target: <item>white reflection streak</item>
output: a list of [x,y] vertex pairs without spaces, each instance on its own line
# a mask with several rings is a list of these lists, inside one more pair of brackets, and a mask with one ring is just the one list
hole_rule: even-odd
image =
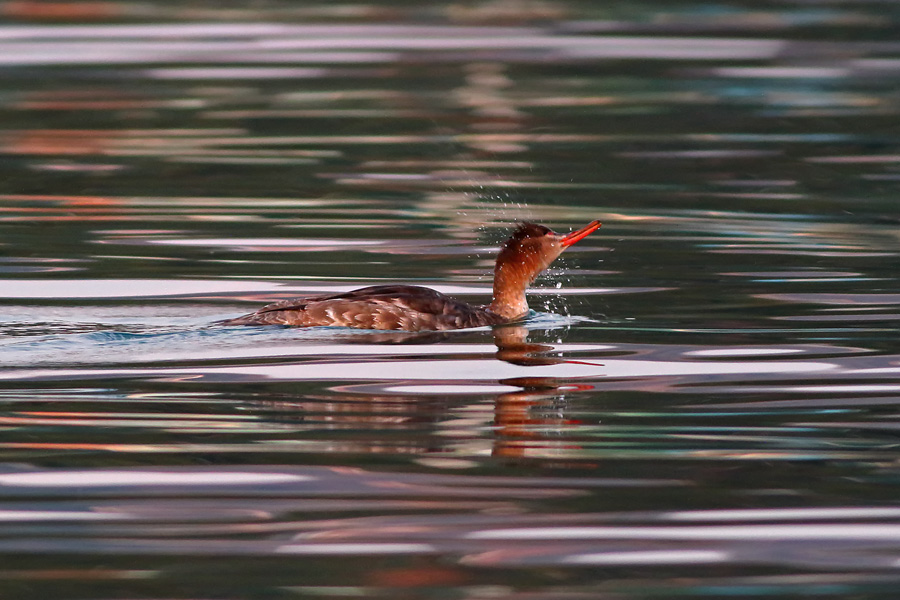
[[778,348],[735,348],[731,349],[721,349],[701,350],[685,352],[685,356],[714,357],[751,357],[769,355],[774,355],[804,353],[802,349]]
[[831,67],[791,67],[781,66],[779,67],[726,67],[713,70],[714,74],[720,77],[761,78],[802,79],[838,78],[850,76],[853,72],[851,68]]
[[859,385],[828,385],[806,386],[785,386],[777,388],[745,388],[747,392],[754,391],[767,391],[815,393],[853,393],[896,392],[900,391],[900,385],[896,384],[861,384]]
[[737,541],[746,540],[844,540],[859,539],[900,541],[900,525],[889,524],[843,525],[812,524],[801,525],[681,527],[572,527],[489,530],[470,533],[464,536],[469,539],[492,540],[598,540],[602,539],[641,540]]
[[339,555],[354,554],[364,555],[389,554],[430,553],[437,551],[435,547],[428,544],[402,543],[324,543],[320,544],[292,544],[278,547],[274,550],[276,554],[330,555],[335,554]]
[[45,521],[115,521],[130,520],[136,518],[135,516],[119,512],[107,513],[84,511],[30,511],[0,510],[0,522],[22,522]]
[[[222,368],[219,373],[258,375],[268,378],[346,380],[372,379],[377,380],[453,380],[457,379],[491,381],[527,375],[535,377],[590,377],[594,376],[629,377],[755,373],[790,373],[823,371],[838,368],[833,364],[821,362],[769,362],[697,364],[693,363],[629,360],[604,360],[603,366],[565,363],[539,366],[521,366],[493,360],[446,360],[429,362],[417,361],[363,362],[337,364],[281,365]],[[213,372],[214,368],[206,370],[201,372]]]
[[297,25],[266,23],[241,23],[117,25],[64,25],[51,27],[35,26],[0,26],[0,40],[35,39],[73,39],[84,38],[129,39],[141,38],[152,39],[216,38],[229,37],[238,39],[262,37],[273,38],[281,36],[326,37],[359,37],[364,35],[385,37],[391,39],[400,36],[450,37],[479,34],[493,36],[507,36],[527,33],[536,34],[540,31],[535,28],[509,27],[426,26],[420,25],[347,25]]
[[784,41],[734,38],[718,38],[564,35],[532,28],[365,26],[280,27],[268,24],[235,24],[202,26],[176,26],[6,27],[0,28],[0,65],[81,64],[144,64],[164,62],[195,63],[349,62],[358,63],[393,62],[399,60],[404,52],[486,50],[519,51],[531,55],[536,51],[552,52],[566,58],[633,58],[671,60],[721,60],[774,58],[784,48]]
[[785,520],[818,519],[882,518],[900,518],[900,508],[882,507],[842,508],[832,508],[768,509],[750,509],[672,512],[664,514],[663,518],[667,520],[680,521],[726,521],[749,520]]
[[[276,283],[238,277],[223,278],[216,279],[56,279],[50,280],[0,279],[0,298],[13,299],[25,299],[44,298],[50,299],[69,298],[131,298],[252,292],[250,293],[278,292],[291,293],[300,296],[307,293],[337,293],[355,290],[359,285],[323,285],[299,283],[294,284]],[[529,294],[576,295],[657,291],[662,288],[600,288],[567,287],[563,288],[531,288]],[[428,286],[446,294],[490,294],[490,286],[443,285],[436,283]],[[292,245],[300,247],[295,240]]]
[[19,299],[32,298],[114,298],[151,297],[190,294],[197,294],[274,291],[283,289],[283,285],[270,283],[244,281],[198,280],[115,279],[44,280],[0,279],[0,298],[15,298]]
[[523,376],[576,378],[609,377],[626,378],[641,377],[791,373],[811,373],[836,369],[837,365],[824,362],[755,362],[703,363],[625,360],[605,360],[602,366],[567,363],[537,366],[521,366],[495,360],[442,360],[434,361],[410,360],[373,361],[322,363],[212,367],[193,369],[110,369],[106,370],[76,369],[41,369],[0,372],[0,379],[10,380],[52,377],[84,378],[103,377],[198,378],[206,376],[241,376],[274,380],[381,381],[390,380],[409,381],[438,380],[493,381]]
[[269,67],[262,68],[254,67],[239,68],[233,67],[213,67],[181,68],[169,68],[149,69],[146,74],[151,78],[166,80],[191,79],[280,79],[319,78],[325,76],[329,71],[323,68]]
[[[423,352],[423,347],[419,346],[365,344],[361,343],[319,344],[320,338],[311,337],[307,339],[314,343],[265,346],[257,345],[240,347],[239,355],[241,359],[259,358],[340,356],[344,355],[399,356],[420,356]],[[237,357],[233,347],[222,347],[195,345],[188,349],[175,349],[170,348],[163,352],[154,352],[145,348],[140,349],[137,356],[133,350],[118,345],[108,352],[99,352],[93,355],[87,355],[81,349],[77,359],[83,364],[109,361],[110,353],[117,353],[120,357],[125,353],[129,354],[129,360],[137,362],[145,362],[185,360],[233,359]],[[497,350],[494,345],[476,344],[440,344],[440,355],[483,353],[493,353]],[[569,352],[600,351],[615,348],[611,346],[577,344],[568,344],[561,346],[557,346],[557,350]],[[2,357],[8,366],[13,366],[14,353],[5,348]],[[28,350],[21,355],[28,363],[19,363],[34,365],[35,359]],[[364,340],[368,331],[357,331],[357,341]],[[58,351],[54,359],[59,365],[59,359],[63,354]]]
[[166,471],[154,470],[114,471],[67,471],[57,472],[33,472],[0,474],[0,487],[81,488],[86,487],[176,485],[180,486],[201,485],[257,485],[291,483],[314,480],[314,477],[284,473],[225,472]]
[[562,559],[562,563],[576,565],[635,565],[658,564],[693,564],[727,562],[732,556],[726,552],[706,550],[697,550],[675,551],[645,551],[598,553],[575,555]]
[[167,245],[213,247],[222,246],[226,247],[233,246],[274,246],[278,247],[287,246],[305,247],[334,246],[342,247],[351,246],[375,246],[384,245],[389,242],[382,240],[357,240],[281,238],[192,238],[188,239],[149,239],[148,244]]

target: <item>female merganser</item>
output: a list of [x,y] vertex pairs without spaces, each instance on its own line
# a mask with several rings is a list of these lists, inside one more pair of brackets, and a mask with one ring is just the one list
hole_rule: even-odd
[[460,329],[509,323],[523,318],[529,310],[526,298],[526,288],[566,249],[601,227],[600,221],[594,221],[583,228],[562,236],[541,225],[524,222],[517,227],[498,255],[495,267],[492,302],[486,307],[473,306],[456,300],[429,288],[403,285],[383,285],[367,287],[344,293],[286,300],[270,304],[251,314],[221,322],[225,325],[280,325],[304,327],[327,326],[382,330],[403,330],[412,331]]

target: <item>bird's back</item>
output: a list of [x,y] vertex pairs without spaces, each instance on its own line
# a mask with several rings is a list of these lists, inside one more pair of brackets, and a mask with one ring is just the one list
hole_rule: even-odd
[[270,304],[255,312],[235,319],[224,321],[224,325],[282,325],[306,327],[317,326],[339,326],[365,329],[418,331],[459,329],[503,323],[507,320],[485,309],[460,302],[429,288],[400,285],[385,285],[368,287],[344,293],[287,300]]

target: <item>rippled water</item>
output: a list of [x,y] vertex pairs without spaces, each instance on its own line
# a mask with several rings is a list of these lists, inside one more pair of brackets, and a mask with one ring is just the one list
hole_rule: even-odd
[[[900,3],[811,2],[760,5],[548,3],[179,5],[156,3],[6,3],[0,34],[0,466],[0,596],[46,598],[526,598],[895,597],[900,581],[898,272],[900,240],[900,94]],[[518,219],[534,219],[564,232],[598,218],[605,226],[560,259],[531,296],[534,314],[524,326],[437,333],[225,327],[214,324],[278,299],[390,282],[423,284],[474,302],[488,300],[494,250]]]

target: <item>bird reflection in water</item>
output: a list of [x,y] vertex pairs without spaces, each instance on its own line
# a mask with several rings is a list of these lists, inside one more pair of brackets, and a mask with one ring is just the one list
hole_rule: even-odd
[[[525,376],[500,380],[501,384],[519,387],[518,391],[500,394],[495,399],[494,411],[495,441],[492,455],[510,458],[527,456],[530,441],[539,440],[547,428],[563,428],[576,422],[565,418],[563,411],[565,392],[592,389],[591,385],[572,385],[553,377],[541,376]],[[522,326],[494,327],[494,340],[497,347],[496,358],[519,366],[542,366],[581,361],[572,361],[549,354],[556,349],[551,345],[528,342],[528,330]],[[555,410],[539,412],[539,407],[549,407]]]
[[[484,394],[413,394],[397,391],[408,384],[420,385],[422,381],[400,381],[334,386],[324,393],[287,397],[278,402],[266,401],[267,419],[302,423],[300,430],[346,430],[348,435],[317,444],[317,449],[326,452],[361,452],[366,453],[462,456],[490,454],[510,458],[521,458],[536,453],[553,455],[551,444],[558,444],[558,434],[549,439],[548,434],[569,426],[574,422],[564,417],[566,394],[593,389],[589,386],[550,376],[527,376],[499,379],[495,383],[515,390],[494,394],[487,408]],[[540,367],[576,361],[554,354],[555,346],[528,341],[529,330],[520,324],[493,327],[494,358],[517,366]],[[393,331],[350,336],[341,341],[371,344],[430,344],[453,339],[459,332],[415,332]],[[422,430],[422,435],[397,437],[389,432]],[[485,408],[492,412],[492,424],[486,429]]]

